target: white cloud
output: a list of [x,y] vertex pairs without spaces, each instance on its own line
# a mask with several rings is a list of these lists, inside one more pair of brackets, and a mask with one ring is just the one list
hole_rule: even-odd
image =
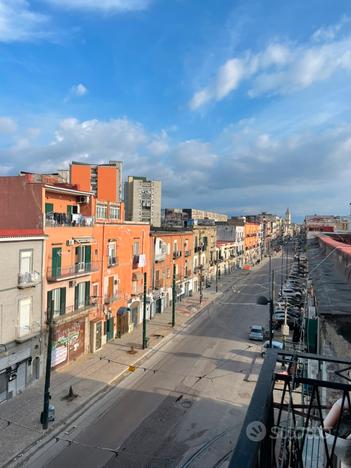
[[71,94],[80,97],[85,95],[88,93],[88,89],[82,83],[78,83],[80,84],[74,85],[71,89]]
[[33,10],[27,0],[0,0],[0,42],[17,42],[32,41],[47,38],[52,36],[52,31],[49,30],[48,25],[50,20],[48,16],[45,15]]
[[337,35],[338,35],[345,25],[351,21],[351,18],[347,16],[343,16],[339,22],[337,24],[319,28],[314,32],[312,36],[312,40],[316,42],[322,42],[334,40]]
[[[249,86],[248,96],[254,97],[263,94],[287,94],[303,89],[321,81],[329,79],[339,72],[349,73],[351,69],[351,34],[341,38],[337,37],[343,25],[350,20],[345,17],[338,25],[331,28],[328,34],[323,34],[321,30],[313,36],[312,41],[304,44],[272,42],[262,50],[256,53],[249,50],[243,52],[241,56],[229,59],[220,67],[214,80],[207,86],[194,93],[188,105],[192,110],[196,110],[211,102],[223,99],[239,87],[242,83],[247,82]],[[318,35],[318,43],[315,42]]]
[[329,130],[315,128],[311,131],[298,132],[287,137],[262,130],[262,121],[249,119],[228,127],[212,142],[197,140],[173,141],[166,132],[153,133],[148,131],[139,123],[123,118],[105,121],[95,120],[81,121],[72,117],[59,121],[55,130],[46,145],[26,136],[29,132],[21,128],[16,142],[0,146],[1,174],[16,174],[19,170],[52,171],[65,167],[73,160],[99,163],[113,159],[124,161],[124,175],[142,175],[163,181],[164,206],[194,206],[224,210],[236,207],[236,212],[242,212],[250,206],[258,209],[282,211],[289,205],[302,213],[316,205],[316,210],[325,203],[330,203],[330,193],[340,193],[334,200],[334,211],[338,211],[337,201],[342,206],[344,194],[348,191],[351,172],[350,148],[351,144],[351,125],[342,125]]
[[73,10],[91,11],[112,12],[123,12],[143,10],[150,4],[151,0],[43,0],[50,4],[60,8],[65,8]]
[[17,125],[16,123],[12,118],[4,116],[0,116],[0,134],[11,134],[17,131]]

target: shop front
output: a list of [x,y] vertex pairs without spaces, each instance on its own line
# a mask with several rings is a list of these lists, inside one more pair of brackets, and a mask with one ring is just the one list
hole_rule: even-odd
[[85,333],[85,318],[58,325],[54,331],[52,358],[52,368],[64,365],[77,358],[84,353]]

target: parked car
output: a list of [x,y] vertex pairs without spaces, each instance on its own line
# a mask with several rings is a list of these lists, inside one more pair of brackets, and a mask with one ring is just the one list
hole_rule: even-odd
[[[272,343],[272,349],[274,349],[278,351],[282,351],[284,349],[284,345],[283,343],[279,341],[273,340]],[[267,341],[263,344],[261,352],[261,355],[264,359],[267,349],[271,348],[270,347],[270,345],[269,341]],[[289,357],[282,356],[278,356],[277,361],[280,362],[285,362],[290,360],[291,359],[290,355]]]
[[250,327],[249,338],[251,340],[259,341],[263,341],[265,337],[265,330],[263,326],[258,325],[254,325]]

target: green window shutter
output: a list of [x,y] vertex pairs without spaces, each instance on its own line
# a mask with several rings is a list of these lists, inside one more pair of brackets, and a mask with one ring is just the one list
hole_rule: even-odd
[[72,215],[73,211],[73,206],[71,205],[67,205],[67,215],[70,216]]
[[45,214],[52,213],[53,211],[53,204],[51,203],[45,203]]
[[79,289],[78,285],[75,286],[74,301],[74,309],[77,310],[78,308],[78,303],[79,293]]
[[84,260],[86,265],[88,266],[85,268],[90,270],[91,256],[91,246],[85,246],[85,260]]
[[90,281],[86,281],[88,282],[85,282],[85,305],[89,305],[90,299]]
[[65,288],[60,288],[60,315],[64,315],[66,311],[66,288],[64,287]]
[[52,303],[52,291],[48,291],[47,294],[47,319],[49,322],[52,315],[53,310]]
[[52,273],[54,277],[59,277],[61,273],[61,257],[62,249],[60,248],[52,248]]

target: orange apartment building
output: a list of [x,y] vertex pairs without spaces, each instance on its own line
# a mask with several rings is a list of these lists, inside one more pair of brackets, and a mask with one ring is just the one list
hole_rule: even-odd
[[154,254],[152,269],[153,271],[153,283],[154,309],[156,313],[160,313],[172,303],[172,294],[173,272],[174,264],[176,269],[176,288],[177,300],[181,300],[181,297],[191,295],[193,290],[193,258],[194,246],[193,233],[191,230],[177,231],[169,231],[158,229],[151,230],[151,237],[153,246],[152,250]]
[[70,170],[51,175],[25,173],[12,177],[0,177],[0,191],[2,195],[0,202],[0,228],[42,229],[47,236],[46,245],[46,276],[44,284],[44,312],[52,311],[55,323],[52,367],[67,363],[85,352],[99,350],[106,341],[127,332],[141,321],[140,297],[143,286],[143,273],[148,272],[148,289],[151,284],[149,271],[151,258],[150,251],[149,226],[123,222],[125,210],[120,198],[121,178],[121,164],[117,163],[95,166],[86,164],[72,163]]
[[260,223],[256,222],[245,222],[244,227],[244,260],[247,265],[254,265],[260,257]]

